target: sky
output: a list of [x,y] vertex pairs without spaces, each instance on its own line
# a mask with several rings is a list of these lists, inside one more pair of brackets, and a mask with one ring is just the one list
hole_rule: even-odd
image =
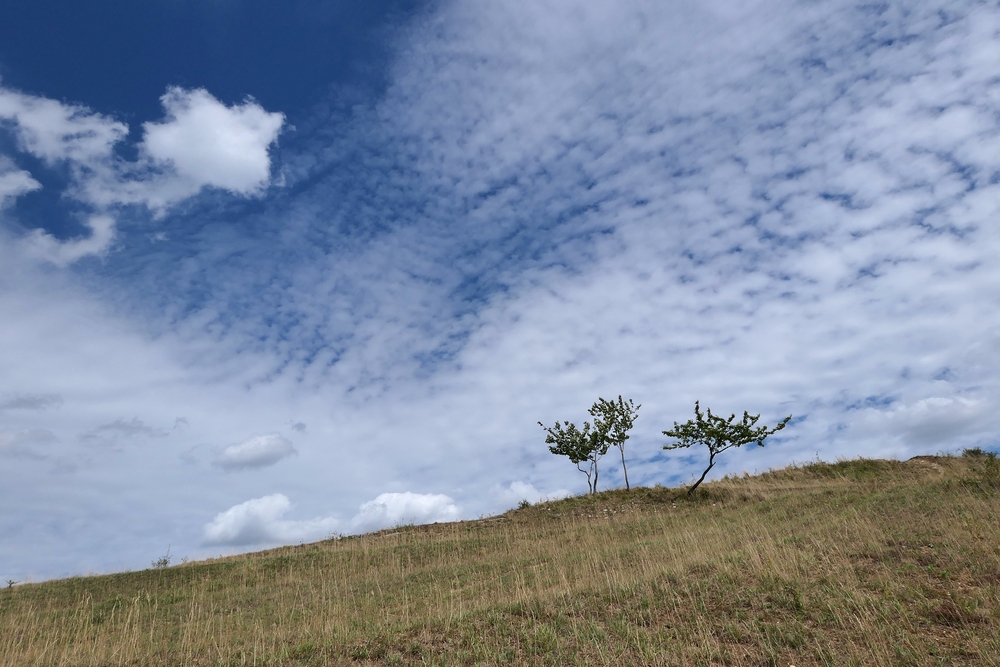
[[[626,451],[632,485],[681,485],[702,473],[706,451],[664,451],[663,431],[693,416],[694,401],[724,415],[748,410],[767,425],[794,416],[766,445],[727,452],[712,472],[715,477],[814,461],[997,449],[1000,425],[1000,3],[930,0],[874,3],[843,0],[535,0],[527,2],[276,0],[9,1],[0,14],[0,580],[26,581],[145,568],[161,557],[196,559],[414,523],[468,519],[586,490],[586,480],[569,461],[549,454],[538,422],[583,421],[596,398],[630,397],[642,406]],[[601,461],[601,489],[624,485],[612,455]]]

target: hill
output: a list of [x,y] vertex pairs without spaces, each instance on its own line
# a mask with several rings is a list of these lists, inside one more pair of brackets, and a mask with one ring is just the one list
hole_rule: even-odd
[[478,521],[400,528],[367,535],[145,571],[23,585],[0,591],[0,662],[5,665],[501,665],[1000,665],[1000,462],[974,450],[961,457],[920,457],[907,461],[863,460],[814,464],[713,482],[692,500],[676,489],[650,488],[611,491],[527,507]]

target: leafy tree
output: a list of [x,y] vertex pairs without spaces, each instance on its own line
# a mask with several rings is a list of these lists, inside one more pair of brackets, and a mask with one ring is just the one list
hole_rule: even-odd
[[625,402],[620,394],[617,401],[600,398],[589,410],[589,414],[595,418],[594,427],[597,431],[601,432],[607,444],[612,445],[619,449],[621,456],[624,476],[627,490],[630,489],[625,458],[625,443],[629,438],[628,432],[633,426],[641,405],[635,405],[632,399]]
[[573,423],[565,421],[561,424],[557,422],[554,427],[547,427],[539,421],[538,424],[547,432],[546,443],[550,445],[549,449],[553,454],[566,456],[587,476],[589,493],[595,493],[599,477],[598,461],[608,450],[610,444],[601,430],[592,428],[590,422],[585,422],[582,431]]
[[726,450],[755,442],[762,447],[766,438],[776,432],[782,430],[791,419],[791,414],[773,428],[769,429],[765,426],[755,427],[760,415],[752,416],[745,411],[741,422],[734,422],[735,414],[731,415],[728,419],[712,414],[709,408],[704,415],[700,410],[700,403],[696,401],[695,408],[696,418],[683,424],[674,423],[674,429],[667,431],[663,431],[663,435],[678,439],[675,443],[664,445],[662,449],[669,450],[689,447],[696,444],[703,444],[709,448],[709,465],[698,480],[687,492],[689,496],[700,485],[714,465],[716,456]]

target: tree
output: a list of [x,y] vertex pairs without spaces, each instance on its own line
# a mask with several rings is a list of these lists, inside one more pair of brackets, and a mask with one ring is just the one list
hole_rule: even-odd
[[689,447],[696,444],[703,444],[709,448],[709,465],[698,480],[687,492],[688,497],[700,485],[714,465],[716,456],[726,450],[755,442],[762,448],[766,438],[776,432],[782,430],[791,419],[791,414],[773,428],[769,429],[765,426],[755,427],[760,415],[752,416],[745,411],[741,422],[734,423],[735,413],[727,419],[713,414],[709,408],[704,415],[700,410],[700,403],[696,401],[695,408],[696,418],[683,424],[674,423],[674,429],[667,431],[663,431],[663,435],[678,439],[675,443],[664,445],[662,449],[669,450]]
[[595,418],[594,428],[602,433],[607,445],[612,445],[619,449],[621,456],[624,476],[627,490],[630,489],[625,458],[625,443],[629,438],[628,432],[633,426],[641,405],[635,405],[632,399],[625,402],[620,394],[617,401],[600,398],[590,409],[589,414]]
[[582,431],[573,423],[565,421],[561,424],[557,423],[552,427],[547,427],[539,421],[538,423],[548,434],[545,441],[551,453],[568,457],[587,477],[588,483],[588,491],[592,494],[596,492],[599,472],[598,467],[598,461],[607,452],[610,443],[606,439],[603,432],[598,429],[592,429],[590,422],[585,422]]

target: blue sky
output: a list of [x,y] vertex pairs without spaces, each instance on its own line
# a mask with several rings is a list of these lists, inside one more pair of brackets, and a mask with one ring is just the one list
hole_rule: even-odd
[[[721,475],[819,458],[913,455],[996,445],[1000,336],[997,210],[1000,205],[1000,6],[976,2],[672,2],[338,3],[215,2],[6,3],[0,14],[0,320],[0,578],[18,581],[144,567],[165,552],[194,558],[418,521],[475,517],[538,498],[585,490],[583,476],[547,452],[537,421],[582,420],[595,398],[625,395],[643,404],[629,451],[632,484],[681,484],[701,469],[699,456],[663,453],[661,431],[689,417],[696,399],[718,412],[760,411],[767,424],[793,413],[797,420],[766,448],[732,453],[716,469]],[[619,485],[622,477],[609,460],[600,480]]]

